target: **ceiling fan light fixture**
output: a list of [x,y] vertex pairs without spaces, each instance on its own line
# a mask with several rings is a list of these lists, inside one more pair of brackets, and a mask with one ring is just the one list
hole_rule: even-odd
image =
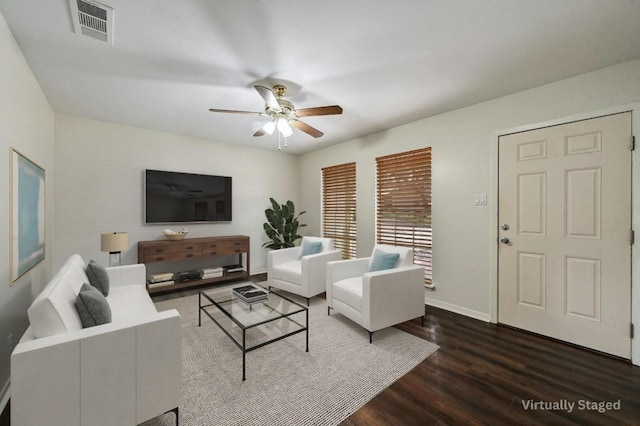
[[285,138],[291,136],[293,133],[293,131],[288,123],[286,119],[281,117],[277,121],[277,126],[279,131]]
[[267,134],[272,135],[276,127],[276,122],[274,121],[268,121],[263,127],[263,129]]

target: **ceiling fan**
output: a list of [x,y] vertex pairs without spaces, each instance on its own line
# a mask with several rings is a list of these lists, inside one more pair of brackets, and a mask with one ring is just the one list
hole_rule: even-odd
[[272,134],[276,127],[280,134],[286,138],[293,133],[291,125],[315,138],[323,137],[323,132],[299,120],[300,117],[331,115],[342,114],[343,110],[340,106],[335,105],[300,109],[296,110],[293,103],[283,98],[287,88],[283,85],[277,84],[273,86],[273,90],[260,85],[255,85],[254,87],[265,101],[265,108],[264,112],[239,111],[235,110],[219,109],[210,108],[209,111],[214,112],[248,114],[253,114],[271,118],[268,122],[252,135],[254,136],[262,136],[265,134]]

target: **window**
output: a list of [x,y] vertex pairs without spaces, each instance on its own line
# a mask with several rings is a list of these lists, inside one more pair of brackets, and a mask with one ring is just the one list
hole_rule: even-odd
[[323,237],[334,239],[335,248],[341,250],[343,259],[356,258],[356,163],[351,163],[322,168],[322,192],[323,196],[322,215],[322,233]]
[[377,212],[376,237],[378,243],[399,246],[413,247],[414,252],[414,263],[423,266],[425,270],[425,283],[430,285],[432,278],[432,225],[431,202],[431,147],[377,158]]

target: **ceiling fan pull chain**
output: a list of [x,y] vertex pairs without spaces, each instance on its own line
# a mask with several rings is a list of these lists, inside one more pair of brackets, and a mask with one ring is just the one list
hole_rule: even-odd
[[286,148],[288,148],[288,138],[286,137],[285,136],[284,141],[285,141],[284,146]]
[[278,149],[280,152],[281,148],[281,133],[282,132],[278,131]]

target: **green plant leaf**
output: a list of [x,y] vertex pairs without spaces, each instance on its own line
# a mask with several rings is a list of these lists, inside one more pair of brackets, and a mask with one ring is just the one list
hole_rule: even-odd
[[289,200],[284,204],[280,204],[272,198],[269,198],[272,208],[265,209],[265,215],[267,222],[263,224],[263,228],[267,236],[271,241],[266,242],[261,246],[272,249],[276,249],[294,247],[296,241],[303,237],[298,234],[298,229],[307,225],[301,224],[298,219],[306,211],[302,211],[297,215],[295,215],[295,207],[293,202]]
[[286,203],[286,205],[292,216],[295,214],[295,209],[294,205],[292,201],[288,200]]

